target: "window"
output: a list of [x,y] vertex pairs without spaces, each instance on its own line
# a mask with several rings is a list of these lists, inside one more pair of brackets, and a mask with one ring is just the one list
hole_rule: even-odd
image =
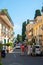
[[6,34],[8,34],[8,29],[6,27]]
[[9,39],[6,41],[9,42]]
[[2,32],[5,33],[6,33],[6,28],[2,23]]
[[4,45],[6,43],[6,39],[4,39]]

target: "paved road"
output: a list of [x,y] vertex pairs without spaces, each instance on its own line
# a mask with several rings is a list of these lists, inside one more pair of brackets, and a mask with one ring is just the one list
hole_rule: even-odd
[[16,48],[15,53],[13,50],[13,53],[11,53],[7,54],[6,58],[3,58],[2,61],[3,65],[42,65],[43,63],[43,57],[34,57],[23,55],[25,56],[21,56],[19,52],[21,51],[17,49]]
[[15,49],[14,48],[13,53],[21,53],[21,49]]

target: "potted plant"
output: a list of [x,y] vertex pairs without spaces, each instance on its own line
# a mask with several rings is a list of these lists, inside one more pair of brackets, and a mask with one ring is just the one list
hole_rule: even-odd
[[13,47],[13,43],[12,42],[8,42],[10,43],[7,43],[7,52],[11,51]]

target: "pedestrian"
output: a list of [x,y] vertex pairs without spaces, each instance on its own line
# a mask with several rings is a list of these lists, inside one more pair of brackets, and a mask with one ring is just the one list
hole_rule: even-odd
[[28,44],[25,44],[25,49],[24,53],[27,54],[27,48],[28,50],[27,45]]
[[30,55],[30,50],[31,46],[29,44],[28,47],[27,55]]
[[21,46],[21,55],[24,55],[24,50],[25,48],[23,43]]
[[35,54],[35,46],[33,46],[33,57]]

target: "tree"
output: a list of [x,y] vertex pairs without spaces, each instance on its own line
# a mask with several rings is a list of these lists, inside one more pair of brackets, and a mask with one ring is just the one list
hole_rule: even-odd
[[17,41],[20,42],[22,41],[22,36],[19,34],[17,34]]
[[29,24],[29,19],[27,19],[27,24]]
[[41,13],[39,9],[35,11],[35,15],[34,20],[37,16],[41,16]]
[[42,7],[42,10],[41,10],[43,14],[43,5]]
[[26,36],[25,32],[26,30],[26,22],[27,21],[23,22],[22,27],[22,41],[24,41]]
[[1,9],[0,12],[0,14],[8,14],[8,10],[6,9]]

